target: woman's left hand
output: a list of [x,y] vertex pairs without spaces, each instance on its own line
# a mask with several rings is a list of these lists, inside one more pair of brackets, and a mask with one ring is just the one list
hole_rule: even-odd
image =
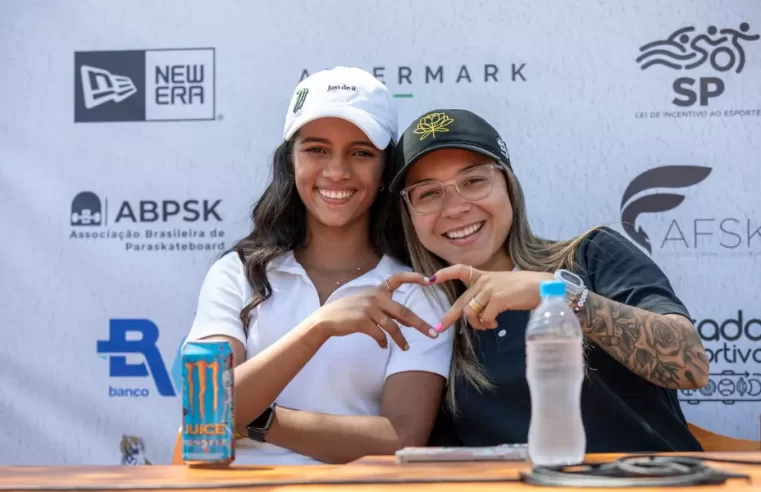
[[440,321],[436,331],[444,331],[452,325],[464,314],[472,328],[480,330],[495,329],[497,325],[496,318],[498,314],[508,310],[527,310],[534,309],[540,301],[539,290],[540,282],[554,279],[553,274],[542,272],[518,271],[500,271],[496,272],[482,271],[466,265],[458,264],[439,270],[432,278],[435,285],[451,280],[461,280],[468,288],[457,300]]

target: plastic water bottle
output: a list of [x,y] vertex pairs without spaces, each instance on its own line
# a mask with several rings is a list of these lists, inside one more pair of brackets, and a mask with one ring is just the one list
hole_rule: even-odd
[[565,299],[565,284],[561,281],[545,281],[540,284],[540,303],[532,313],[526,332],[526,374],[531,396],[531,417],[528,438],[528,453],[533,464],[539,466],[557,466],[578,464],[583,462],[586,446],[586,437],[581,412],[581,391],[584,375],[583,342],[581,327],[578,318]]

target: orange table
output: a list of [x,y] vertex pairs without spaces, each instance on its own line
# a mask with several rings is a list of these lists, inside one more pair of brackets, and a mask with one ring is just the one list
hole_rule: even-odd
[[[100,490],[118,487],[122,490],[139,490],[149,486],[153,490],[215,490],[238,491],[248,489],[242,483],[251,483],[251,490],[320,492],[330,490],[361,491],[463,491],[562,490],[564,489],[539,487],[508,481],[517,479],[520,470],[530,470],[529,463],[437,463],[396,465],[393,457],[366,457],[348,465],[269,467],[233,466],[229,469],[211,470],[190,469],[183,466],[141,466],[137,467],[115,466],[0,467],[0,491],[11,490],[65,490]],[[761,465],[741,465],[708,462],[712,468],[748,474],[752,477],[752,482],[732,479],[722,486],[700,486],[699,491],[726,490],[761,490]],[[754,461],[761,461],[761,452],[737,452],[733,453],[703,453],[707,457]],[[403,483],[404,480],[428,479],[438,477],[457,483]],[[609,461],[623,455],[588,455],[589,462]],[[484,479],[505,479],[505,482],[483,482]],[[651,491],[656,489],[636,488],[631,490]],[[311,484],[294,484],[293,482],[318,482]],[[581,489],[577,488],[572,490],[604,490],[597,488]],[[209,485],[223,485],[219,488],[209,489]],[[372,482],[358,485],[356,481]],[[668,488],[675,491],[688,488]],[[400,483],[380,483],[394,481]]]

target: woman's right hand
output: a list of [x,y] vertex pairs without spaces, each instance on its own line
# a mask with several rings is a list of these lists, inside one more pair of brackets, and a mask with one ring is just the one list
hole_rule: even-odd
[[414,328],[430,338],[435,338],[439,335],[432,327],[420,318],[408,308],[392,300],[393,292],[403,284],[411,283],[426,286],[432,285],[422,274],[411,272],[400,272],[391,276],[378,286],[360,294],[343,298],[324,305],[313,314],[317,327],[325,339],[335,336],[343,336],[355,333],[363,333],[375,339],[381,348],[387,348],[386,332],[401,349],[407,350],[409,346],[399,327],[399,324]]

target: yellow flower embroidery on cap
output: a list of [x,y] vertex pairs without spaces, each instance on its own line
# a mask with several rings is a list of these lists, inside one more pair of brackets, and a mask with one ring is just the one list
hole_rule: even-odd
[[426,139],[429,135],[435,138],[437,132],[446,132],[450,131],[447,127],[455,120],[442,112],[443,113],[431,113],[421,118],[412,132],[421,136],[420,141]]

